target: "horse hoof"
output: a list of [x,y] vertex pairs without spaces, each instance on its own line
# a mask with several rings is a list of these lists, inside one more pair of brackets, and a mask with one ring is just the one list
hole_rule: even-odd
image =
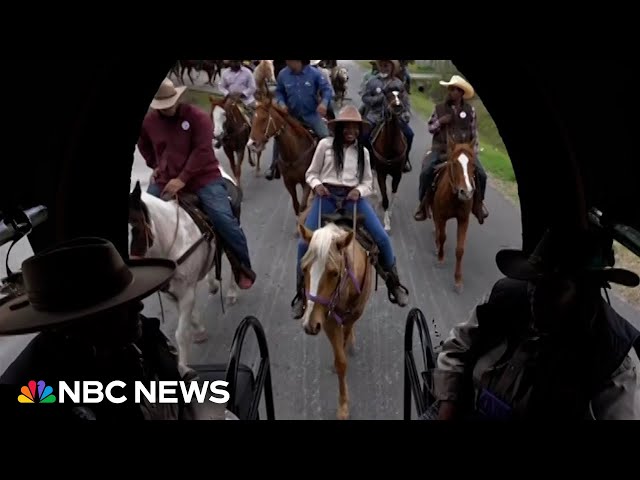
[[346,406],[342,406],[338,407],[337,418],[339,420],[348,420],[349,417],[349,413],[348,406],[344,405]]
[[193,342],[198,344],[206,342],[208,339],[208,335],[207,331],[203,328],[202,330],[194,332],[193,337]]
[[457,294],[461,294],[463,291],[463,285],[461,284],[455,284],[454,289]]

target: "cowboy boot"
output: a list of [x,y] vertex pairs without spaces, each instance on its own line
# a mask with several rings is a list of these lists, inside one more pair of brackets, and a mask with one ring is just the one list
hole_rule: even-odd
[[296,289],[297,291],[295,296],[291,303],[292,310],[292,314],[294,319],[300,319],[304,315],[306,304],[306,297],[304,287],[304,278],[298,274],[297,277],[297,285]]
[[428,218],[431,218],[430,212],[430,208],[432,200],[432,192],[430,188],[423,198],[418,207],[414,215],[414,219],[417,221],[424,221]]
[[267,172],[265,176],[266,180],[271,180],[275,178],[278,179],[280,178],[280,174],[279,170],[277,166],[277,162],[275,161],[274,161]]
[[403,173],[407,173],[412,171],[412,166],[410,160],[409,155],[407,154],[405,162],[403,166]]
[[395,265],[390,268],[392,269],[385,270],[386,278],[386,283],[388,291],[389,300],[393,303],[397,304],[401,307],[408,305],[408,291],[400,282],[396,265]]
[[483,224],[485,219],[488,217],[489,213],[483,201],[480,197],[478,191],[476,190],[474,197],[472,208],[472,213],[478,219],[479,224]]

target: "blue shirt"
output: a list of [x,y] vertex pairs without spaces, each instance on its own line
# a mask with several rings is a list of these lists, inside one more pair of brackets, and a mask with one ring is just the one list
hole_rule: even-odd
[[319,103],[318,97],[321,95],[321,103],[328,107],[333,95],[332,87],[328,82],[325,76],[316,68],[306,65],[300,73],[294,73],[288,66],[281,70],[277,77],[276,99],[277,103],[286,106],[291,114],[300,119],[314,117]]

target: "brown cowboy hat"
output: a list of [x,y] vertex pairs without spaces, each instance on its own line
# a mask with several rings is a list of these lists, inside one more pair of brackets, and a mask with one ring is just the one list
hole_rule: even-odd
[[159,289],[171,279],[177,266],[174,261],[162,259],[144,259],[124,261],[112,243],[100,238],[80,238],[58,245],[29,258],[22,263],[24,294],[4,302],[0,301],[0,335],[11,335],[35,332],[46,328],[103,312],[118,306],[143,299]]
[[602,238],[591,232],[561,232],[557,230],[547,230],[531,255],[526,254],[520,250],[505,249],[498,252],[496,256],[496,262],[500,271],[507,277],[520,280],[535,281],[553,273],[563,273],[573,277],[591,278],[604,283],[610,282],[630,287],[640,286],[640,276],[628,270],[617,268],[610,268],[614,262],[611,248],[606,246]]
[[466,100],[472,99],[475,94],[473,87],[464,79],[458,75],[453,75],[448,82],[444,81],[440,81],[439,84],[446,87],[453,86],[460,88],[464,93],[463,98]]
[[165,78],[156,93],[150,105],[152,109],[161,110],[171,108],[179,99],[186,90],[186,86],[175,87],[174,83],[169,78]]
[[332,125],[338,122],[352,122],[364,124],[370,123],[362,119],[361,115],[357,108],[353,105],[347,105],[342,108],[338,114],[335,119],[329,121],[328,124]]

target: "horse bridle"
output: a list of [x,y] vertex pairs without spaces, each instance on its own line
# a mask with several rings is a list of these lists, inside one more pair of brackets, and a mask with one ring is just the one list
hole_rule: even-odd
[[[265,140],[265,144],[272,138],[277,139],[282,133],[287,126],[287,122],[283,119],[283,124],[278,128],[274,131],[274,135],[269,135],[269,129],[273,123],[275,129],[275,121],[272,116],[270,110],[271,106],[267,107],[262,107],[266,110],[268,117],[267,125],[264,134]],[[315,148],[317,142],[311,137],[312,144],[306,151],[301,154],[301,157],[304,158],[311,150]]]

